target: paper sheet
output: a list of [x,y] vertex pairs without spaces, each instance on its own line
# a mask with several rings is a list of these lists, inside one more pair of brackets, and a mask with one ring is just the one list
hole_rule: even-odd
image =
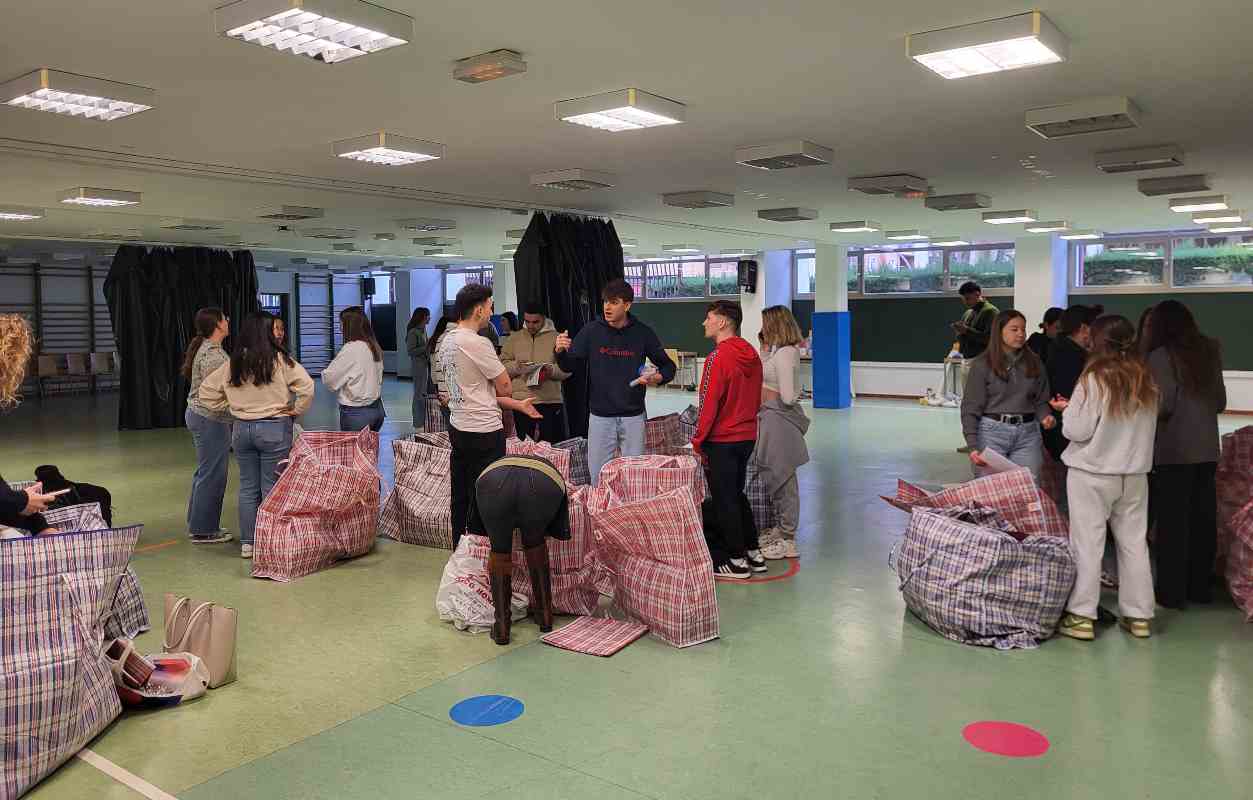
[[980,452],[980,455],[988,465],[982,470],[982,474],[997,474],[1022,468],[1021,466],[1010,461],[1002,455],[990,449],[986,449]]

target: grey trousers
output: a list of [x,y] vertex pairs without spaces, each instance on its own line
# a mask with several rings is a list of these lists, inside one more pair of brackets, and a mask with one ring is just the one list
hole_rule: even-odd
[[1120,614],[1125,617],[1151,619],[1154,615],[1155,601],[1147,539],[1148,484],[1146,475],[1099,475],[1072,468],[1068,470],[1067,483],[1070,511],[1070,547],[1077,569],[1077,577],[1066,609],[1071,613],[1096,620],[1100,596],[1100,574],[1108,524],[1115,538],[1118,562]]
[[782,538],[795,540],[799,522],[799,494],[797,477],[795,471],[788,480],[780,486],[771,498],[776,517],[776,529]]

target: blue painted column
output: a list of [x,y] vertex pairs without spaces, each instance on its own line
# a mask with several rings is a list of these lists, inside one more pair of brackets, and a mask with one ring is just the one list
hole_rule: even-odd
[[851,352],[847,286],[848,268],[847,247],[831,245],[817,245],[815,249],[816,267],[815,306],[812,339],[814,404],[816,408],[844,409],[851,406],[852,396]]

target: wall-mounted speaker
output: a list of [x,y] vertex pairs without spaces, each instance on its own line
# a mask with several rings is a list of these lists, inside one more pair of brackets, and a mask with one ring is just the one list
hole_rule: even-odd
[[742,260],[738,262],[738,283],[741,290],[748,293],[755,293],[757,283],[758,265],[756,260]]

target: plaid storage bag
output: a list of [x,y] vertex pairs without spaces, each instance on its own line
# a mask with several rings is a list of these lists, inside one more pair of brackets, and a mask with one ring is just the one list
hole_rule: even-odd
[[414,441],[398,439],[393,441],[395,486],[385,499],[379,521],[379,534],[400,542],[452,550],[450,449]]
[[648,419],[645,424],[645,454],[665,455],[672,454],[679,450],[683,450],[690,439],[685,440],[683,437],[679,414],[674,413]]
[[[104,622],[104,633],[105,641],[121,638],[131,639],[150,629],[150,620],[138,579],[132,567],[128,565],[121,577],[108,614]],[[64,533],[102,530],[109,528],[105,522],[98,503],[87,503],[51,510],[43,514],[49,525]]]
[[1216,479],[1218,507],[1218,539],[1217,558],[1220,565],[1235,542],[1233,520],[1253,498],[1253,426],[1247,426],[1222,437],[1221,453],[1217,468]]
[[285,471],[258,510],[252,577],[288,581],[325,569],[338,561],[363,555],[372,549],[379,521],[380,474],[377,468],[379,436],[365,428],[358,432],[307,431],[293,444]]
[[968,523],[931,509],[914,508],[906,533],[893,558],[906,607],[936,632],[956,642],[1005,649],[1037,647],[1039,642],[1052,636],[1068,600],[1077,573],[1066,540],[1051,536],[1030,536],[1020,542],[1000,529]]
[[[554,611],[561,614],[588,615],[596,610],[598,603],[598,594],[592,585],[590,567],[558,573],[550,560],[552,594]],[[511,587],[514,597],[523,597],[529,606],[533,596],[529,572],[519,537],[515,534],[511,556],[513,570]],[[481,561],[483,577],[487,580],[487,562],[490,551],[490,540],[485,536],[468,534],[462,538],[459,548],[467,547],[466,553]],[[551,556],[553,540],[548,540]]]
[[761,534],[777,526],[777,518],[773,505],[772,499],[764,483],[760,478],[755,462],[749,461],[744,490],[750,505],[757,528]]
[[705,475],[699,461],[689,452],[679,455],[650,455],[614,459],[605,465],[600,475],[600,481],[587,503],[593,510],[607,508],[615,504],[647,500],[681,486],[688,487],[698,509],[708,495]]
[[143,526],[0,541],[0,728],[0,798],[19,797],[82,748],[121,713],[121,706],[103,646],[104,619]]
[[679,426],[681,438],[684,443],[690,442],[695,435],[699,416],[699,408],[695,405],[690,405],[686,410],[679,415]]
[[1228,589],[1235,603],[1245,614],[1247,622],[1253,622],[1253,499],[1232,516],[1228,524],[1232,535],[1226,552],[1225,575]]
[[1067,506],[1066,467],[1062,462],[1056,459],[1045,449],[1043,453],[1043,460],[1040,473],[1039,486],[1045,496],[1049,498],[1059,510],[1059,514],[1065,519],[1066,515],[1061,513],[1061,509]]
[[999,511],[1015,530],[1026,536],[1041,535],[1068,538],[1068,525],[1053,501],[1038,488],[1029,470],[1023,468],[983,477],[931,494],[903,480],[898,481],[898,491],[895,497],[882,497],[886,502],[909,513],[916,507],[931,508],[943,508],[976,504]]
[[436,397],[428,397],[426,401],[424,431],[427,433],[448,432],[448,426],[444,418],[442,411],[442,407],[439,401]]
[[719,634],[719,617],[712,565],[701,527],[699,506],[689,485],[681,485],[660,495],[615,505],[593,514],[596,550],[599,558],[614,574],[614,605],[635,621],[647,626],[653,635],[676,647],[687,647],[717,638]]
[[515,438],[506,438],[506,456],[534,456],[546,459],[555,467],[565,483],[571,484],[571,454],[569,450],[556,447],[546,442],[537,442],[530,440],[522,440]]
[[586,438],[576,437],[558,443],[554,447],[570,452],[570,478],[568,483],[578,486],[585,486],[590,485],[591,481],[588,457],[588,444]]
[[451,449],[451,443],[450,434],[446,431],[432,433],[420,432],[413,434],[412,440],[419,443],[425,444],[444,449]]

